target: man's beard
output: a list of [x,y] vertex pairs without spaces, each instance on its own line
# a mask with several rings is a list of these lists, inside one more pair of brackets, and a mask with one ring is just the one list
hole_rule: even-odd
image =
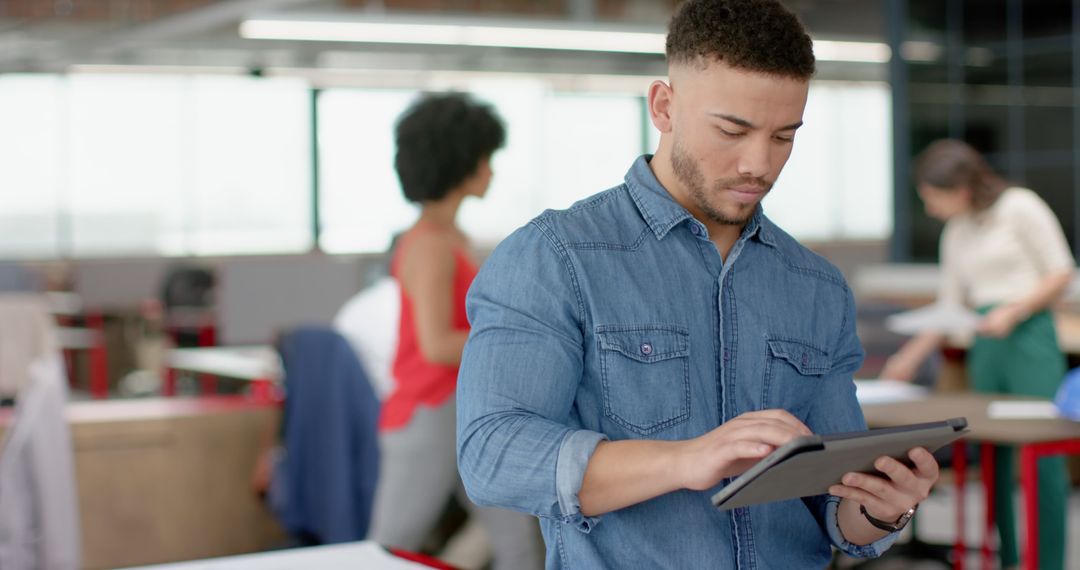
[[746,224],[755,213],[756,205],[748,204],[741,204],[741,211],[735,215],[729,215],[713,205],[709,200],[709,192],[720,194],[727,188],[744,185],[754,185],[764,189],[765,194],[771,189],[772,185],[761,178],[742,177],[716,180],[711,190],[706,189],[706,182],[698,166],[690,156],[681,147],[677,140],[672,146],[672,166],[675,176],[689,192],[689,196],[695,206],[714,222],[725,225],[741,226]]

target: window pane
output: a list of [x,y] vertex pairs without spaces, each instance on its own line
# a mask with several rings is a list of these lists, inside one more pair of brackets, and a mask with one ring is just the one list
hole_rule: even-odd
[[284,253],[308,251],[312,247],[311,116],[310,91],[305,83],[296,80],[231,77],[204,77],[191,79],[188,86],[192,116],[190,139],[185,160],[190,166],[192,213],[189,223],[190,247],[195,254]]
[[469,199],[464,202],[460,216],[462,229],[478,244],[489,247],[494,245],[542,211],[541,207],[544,183],[541,173],[552,164],[545,160],[541,152],[545,145],[545,137],[549,135],[542,123],[549,86],[536,80],[509,80],[476,81],[469,84],[469,89],[478,99],[492,104],[506,126],[507,134],[506,146],[496,153],[492,166],[494,173],[490,189],[482,200]]
[[393,165],[395,121],[417,94],[407,90],[363,90],[331,89],[322,92],[319,97],[320,206],[319,213],[322,226],[321,248],[328,253],[381,252],[388,248],[392,236],[409,226],[416,216],[416,208],[404,199]]
[[764,203],[765,210],[771,219],[798,238],[810,240],[843,239],[884,239],[892,233],[891,101],[887,85],[882,83],[819,82],[811,83],[810,95],[804,115],[804,125],[798,132],[791,156],[773,190]]
[[309,88],[296,80],[215,77],[74,75],[69,79],[67,138],[73,253],[78,256],[226,254],[307,251],[311,246],[311,131]]
[[182,253],[182,232],[185,211],[182,196],[188,173],[182,166],[188,125],[184,121],[183,80],[169,77],[101,76],[76,76],[69,77],[67,139],[70,164],[68,178],[74,256]]
[[643,152],[642,137],[642,98],[635,96],[623,95],[557,94],[549,100],[546,112],[546,160],[549,168],[544,169],[546,184],[542,208],[565,208],[580,199],[620,184],[633,161]]
[[0,138],[0,257],[56,257],[60,255],[59,228],[59,193],[62,182],[60,130],[61,126],[59,113],[62,82],[58,77],[46,75],[0,75]]
[[[554,94],[546,83],[533,80],[497,79],[470,82],[465,88],[479,100],[491,103],[507,127],[507,145],[494,156],[492,185],[483,200],[468,199],[461,208],[461,225],[477,244],[489,248],[546,208],[564,208],[579,199],[617,184],[642,147],[641,102],[638,96],[615,94]],[[409,226],[417,211],[403,199],[393,166],[393,126],[417,93],[412,91],[329,89],[321,94],[319,104],[322,249],[332,253],[385,251],[392,234]]]

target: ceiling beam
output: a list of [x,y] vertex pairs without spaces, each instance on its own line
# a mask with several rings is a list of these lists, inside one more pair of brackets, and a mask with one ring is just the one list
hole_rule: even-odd
[[34,50],[10,50],[0,51],[0,69],[16,67],[24,69],[57,71],[88,56],[95,57],[114,56],[118,53],[149,45],[157,45],[194,36],[232,25],[238,26],[240,21],[257,11],[287,9],[323,0],[224,0],[152,21],[118,28],[109,28],[75,38],[36,39]]

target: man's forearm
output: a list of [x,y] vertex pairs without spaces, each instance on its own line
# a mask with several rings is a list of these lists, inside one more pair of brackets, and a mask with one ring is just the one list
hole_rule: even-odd
[[596,516],[642,502],[679,489],[705,490],[714,487],[724,478],[739,475],[776,448],[801,435],[810,435],[810,430],[794,416],[784,410],[764,410],[743,414],[725,422],[715,429],[696,438],[678,441],[630,440],[600,443],[589,460],[578,497],[582,512],[588,516]]
[[838,525],[845,539],[852,544],[861,545],[870,544],[887,536],[889,533],[872,525],[860,512],[859,504],[849,499],[842,499],[837,510]]
[[679,442],[644,440],[625,440],[621,441],[604,441],[598,444],[588,464],[578,497],[582,512],[587,516],[597,516],[648,500],[683,487],[678,477],[679,469],[675,451]]

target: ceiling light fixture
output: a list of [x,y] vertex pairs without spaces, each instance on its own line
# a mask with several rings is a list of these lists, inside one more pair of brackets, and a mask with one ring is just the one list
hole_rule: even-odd
[[[363,20],[345,19],[340,16],[327,17],[309,16],[305,17],[258,17],[245,20],[240,24],[240,36],[251,39],[429,45],[445,45],[656,54],[664,54],[666,35],[653,30],[624,28],[585,28],[563,23],[534,24],[486,23],[475,20],[427,20],[396,18],[386,18]],[[814,40],[816,58],[823,61],[882,63],[889,61],[890,51],[886,43]]]

